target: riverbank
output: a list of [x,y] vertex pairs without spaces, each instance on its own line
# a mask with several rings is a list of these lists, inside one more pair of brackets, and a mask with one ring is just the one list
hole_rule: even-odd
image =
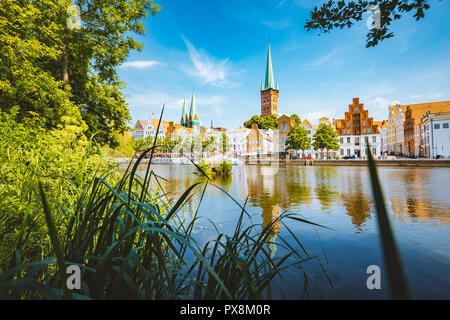
[[[403,159],[399,160],[375,160],[377,166],[387,166],[410,167],[450,167],[450,160],[420,159]],[[357,159],[351,159],[347,160],[316,160],[312,161],[312,165],[319,166],[367,166],[367,160]],[[289,164],[302,165],[310,165],[308,160],[291,160],[286,162]]]
[[[367,160],[359,159],[337,160],[312,160],[290,160],[277,162],[263,159],[265,160],[251,161],[246,163],[246,165],[268,165],[276,163],[283,165],[292,165],[307,166],[311,165],[316,166],[367,166]],[[394,160],[375,160],[377,166],[411,167],[450,167],[450,160],[442,159],[398,159]],[[152,162],[156,164],[185,165],[191,164],[188,159],[182,159],[185,161],[174,161],[170,162],[164,161],[159,162],[158,160]],[[119,164],[128,164],[131,158],[116,158],[111,160]],[[144,159],[141,163],[147,163],[149,159]]]

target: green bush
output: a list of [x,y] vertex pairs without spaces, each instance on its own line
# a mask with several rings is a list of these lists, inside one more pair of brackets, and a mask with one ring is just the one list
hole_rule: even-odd
[[[95,173],[103,171],[112,165],[100,156],[96,147],[83,136],[84,126],[68,117],[63,117],[61,125],[54,129],[47,129],[43,124],[43,120],[34,113],[30,119],[20,123],[17,118],[17,109],[9,113],[0,113],[0,266],[0,270],[4,269],[10,262],[16,250],[21,251],[24,262],[40,258],[48,254],[50,249],[49,239],[45,232],[41,201],[38,192],[38,181],[42,182],[53,210],[63,205],[69,207],[75,203],[85,185],[89,183]],[[58,215],[54,218],[59,226],[65,218]]]
[[216,168],[215,170],[217,174],[224,176],[228,176],[231,175],[232,171],[232,164],[231,162],[227,160],[223,160]]
[[200,173],[205,176],[208,176],[206,177],[211,178],[212,176],[212,169],[210,165],[202,160],[200,164],[198,164],[198,168],[200,169]]

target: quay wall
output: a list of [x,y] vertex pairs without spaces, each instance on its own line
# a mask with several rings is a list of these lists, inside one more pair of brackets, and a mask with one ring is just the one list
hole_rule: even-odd
[[[376,160],[375,162],[377,166],[383,166],[406,167],[450,167],[450,160],[440,159],[435,160],[435,159],[403,159],[401,160]],[[294,160],[280,161],[280,164],[308,166],[308,165],[317,166],[367,166],[367,160],[356,160],[350,159],[348,160],[312,160],[314,161],[306,160]],[[253,161],[246,163],[247,165],[264,164],[270,165],[272,162],[265,160],[257,161]]]

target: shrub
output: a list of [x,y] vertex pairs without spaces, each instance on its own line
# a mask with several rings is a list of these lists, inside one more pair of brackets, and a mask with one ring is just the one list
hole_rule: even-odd
[[227,176],[231,175],[232,171],[232,164],[231,162],[227,160],[223,160],[215,169],[216,173],[223,176]]
[[[0,181],[0,270],[4,269],[18,250],[22,253],[22,259],[26,262],[48,255],[50,249],[48,236],[45,230],[40,196],[37,192],[38,181],[42,181],[50,202],[52,211],[63,205],[70,207],[80,195],[83,187],[89,183],[95,173],[110,167],[111,163],[106,162],[98,153],[95,145],[87,140],[82,133],[84,128],[67,116],[62,119],[63,124],[54,129],[50,130],[44,127],[42,119],[35,114],[33,118],[20,123],[17,118],[17,109],[9,114],[0,112]],[[65,218],[58,214],[55,218],[59,226]]]
[[213,177],[212,176],[212,169],[210,165],[206,162],[202,160],[200,164],[198,164],[198,167],[200,172],[203,176],[207,176],[209,178]]

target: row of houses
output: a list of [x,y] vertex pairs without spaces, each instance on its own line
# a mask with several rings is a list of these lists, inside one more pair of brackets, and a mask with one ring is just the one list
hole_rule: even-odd
[[388,154],[402,155],[411,157],[436,158],[446,158],[450,157],[450,101],[444,101],[440,102],[435,102],[406,105],[391,105],[388,109],[388,119],[385,126],[381,129],[380,133],[383,145],[383,151]]
[[[316,150],[312,148],[299,152],[286,151],[286,143],[290,129],[296,125],[294,117],[283,114],[278,117],[278,129],[261,129],[254,123],[251,128],[242,127],[232,130],[224,128],[214,128],[211,122],[210,129],[202,126],[192,127],[183,126],[173,122],[161,121],[159,137],[169,137],[173,140],[190,138],[196,135],[201,135],[204,140],[214,136],[216,141],[221,141],[224,134],[228,137],[229,155],[237,156],[263,154],[268,155],[279,154],[317,159],[334,158],[342,158],[348,156],[353,156],[357,158],[367,158],[367,145],[374,156],[379,158],[386,155],[398,155],[429,158],[450,157],[450,101],[426,103],[411,105],[394,105],[388,107],[388,120],[376,121],[371,117],[358,98],[354,98],[343,118],[330,120],[323,116],[317,125],[313,125],[305,118],[300,124],[307,129],[309,138],[313,141],[313,136],[319,125],[323,123],[332,126],[336,132],[339,139],[340,150],[334,151]],[[149,137],[154,137],[159,123],[157,119],[138,120],[134,128],[133,134],[136,139]]]

